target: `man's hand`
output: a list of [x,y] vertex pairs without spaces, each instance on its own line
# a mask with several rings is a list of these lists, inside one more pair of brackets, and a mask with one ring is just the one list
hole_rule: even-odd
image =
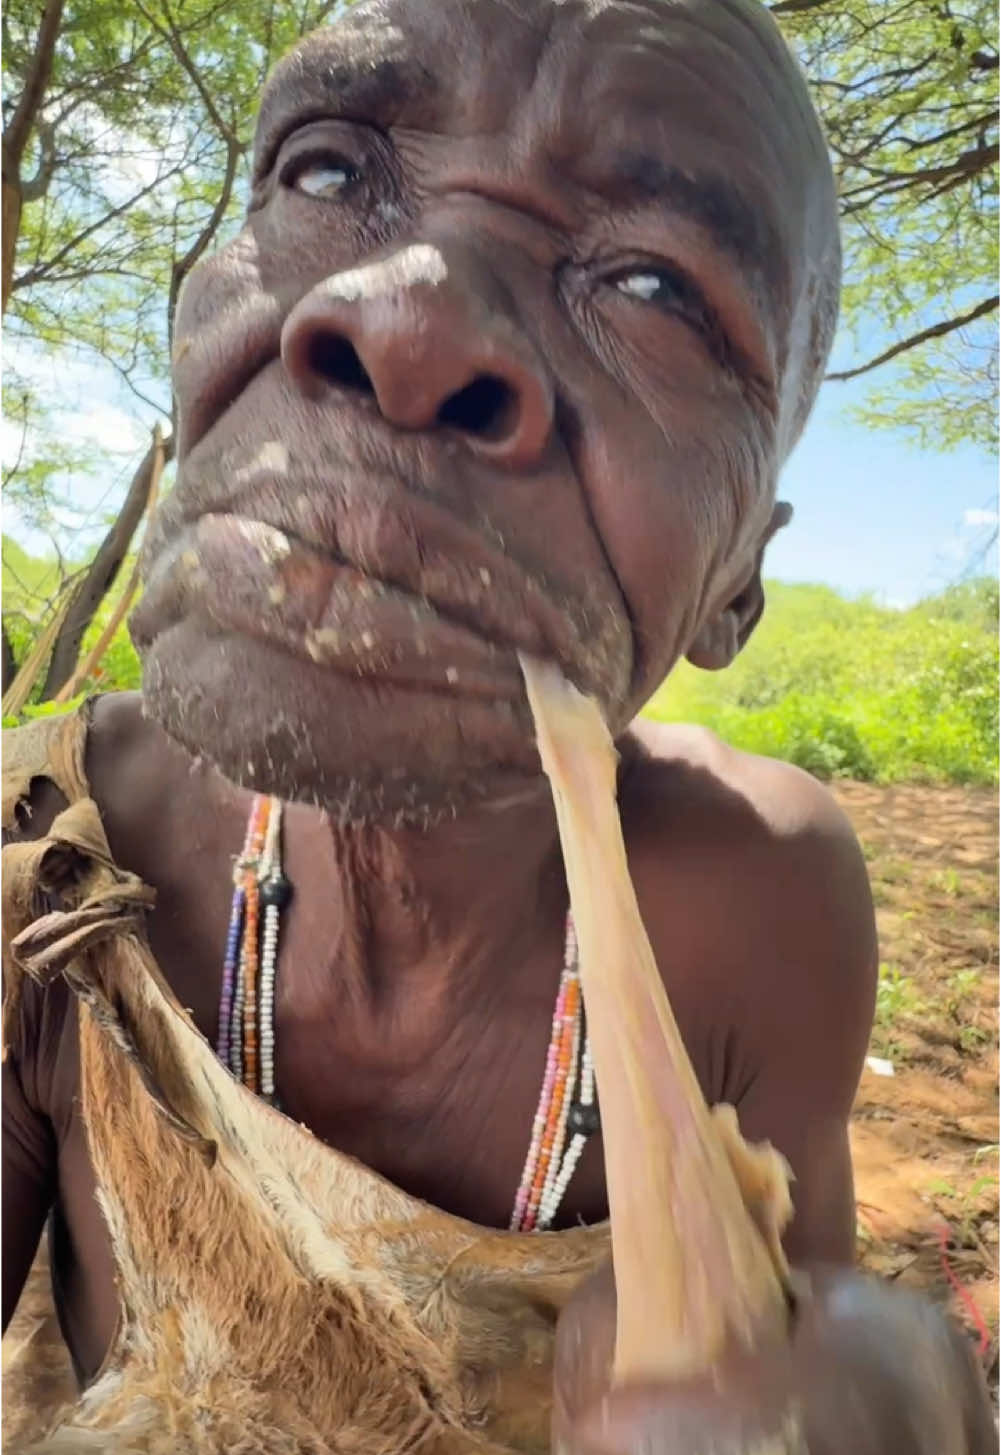
[[825,1269],[797,1278],[799,1291],[786,1343],[734,1353],[703,1378],[672,1384],[609,1390],[615,1323],[615,1282],[609,1265],[582,1288],[561,1316],[557,1334],[553,1455],[991,1455],[998,1445],[984,1383],[967,1342],[931,1304],[916,1296],[847,1270]]

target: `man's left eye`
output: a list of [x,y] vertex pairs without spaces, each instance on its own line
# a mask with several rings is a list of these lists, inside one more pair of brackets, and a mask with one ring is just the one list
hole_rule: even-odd
[[678,274],[666,269],[642,269],[620,274],[613,280],[615,286],[620,292],[644,302],[654,303],[663,306],[691,305],[698,300],[694,289]]
[[332,159],[307,161],[296,168],[292,175],[282,179],[293,189],[318,199],[330,199],[340,196],[357,178],[358,174],[350,164]]

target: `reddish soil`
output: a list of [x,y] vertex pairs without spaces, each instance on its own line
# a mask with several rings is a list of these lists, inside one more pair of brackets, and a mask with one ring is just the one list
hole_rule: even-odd
[[888,1279],[919,1288],[947,1304],[969,1329],[996,1392],[998,1371],[998,849],[997,796],[991,789],[843,784],[834,790],[858,832],[870,871],[880,934],[880,996],[870,1051],[893,1064],[893,1078],[865,1070],[856,1105],[853,1132],[860,1258],[864,1266]]

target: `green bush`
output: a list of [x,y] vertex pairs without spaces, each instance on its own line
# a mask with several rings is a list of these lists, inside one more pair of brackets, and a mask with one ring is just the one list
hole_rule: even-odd
[[790,761],[821,777],[850,777],[884,782],[906,780],[996,783],[998,778],[998,583],[983,580],[965,583],[904,611],[881,607],[868,598],[850,600],[825,587],[771,584],[766,615],[745,651],[731,668],[720,674],[701,673],[686,663],[681,664],[647,706],[646,713],[657,720],[699,722],[738,748]]
[[[55,598],[60,578],[56,564],[30,557],[10,538],[3,539],[3,622],[17,662],[23,662],[47,617],[50,602]],[[86,692],[138,689],[141,683],[141,667],[126,627],[123,623],[117,630],[94,675],[85,685]],[[83,640],[80,656],[82,662],[96,644],[116,607],[120,593],[131,572],[134,559],[128,558],[120,568],[116,582],[102,603]],[[45,674],[41,672],[22,716],[23,720],[67,709],[37,702]]]

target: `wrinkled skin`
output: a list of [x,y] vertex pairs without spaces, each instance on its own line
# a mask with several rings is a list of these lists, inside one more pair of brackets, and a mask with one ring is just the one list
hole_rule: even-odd
[[[759,609],[758,556],[772,526],[775,473],[817,385],[834,319],[838,252],[830,172],[803,88],[779,40],[746,0],[698,6],[485,0],[446,6],[405,2],[353,8],[339,26],[311,38],[277,70],[262,101],[251,212],[239,237],[190,279],[176,319],[175,380],[180,409],[179,484],[160,516],[133,633],[145,656],[145,698],[170,733],[241,782],[332,806],[345,818],[395,815],[420,822],[472,797],[491,796],[537,765],[513,649],[551,656],[624,727],[683,652],[711,666],[728,661]],[[239,696],[239,722],[217,707]]]
[[[765,15],[751,0],[449,0],[359,4],[279,67],[263,98],[252,209],[239,236],[191,277],[178,311],[174,368],[180,413],[177,487],[157,518],[134,635],[144,655],[144,697],[98,704],[87,767],[115,856],[158,891],[149,936],[159,964],[205,1034],[213,1037],[231,874],[253,787],[288,797],[286,860],[296,895],[283,924],[277,1020],[279,1094],[290,1115],[422,1197],[487,1225],[504,1226],[518,1181],[549,1032],[567,906],[551,803],[540,773],[514,649],[548,655],[603,704],[622,746],[621,810],[632,875],[653,948],[705,1095],[737,1103],[745,1135],[773,1139],[796,1171],[789,1257],[850,1261],[852,1193],[846,1126],[872,1013],[876,956],[865,870],[849,829],[818,786],[794,770],[730,752],[690,729],[629,728],[635,713],[682,654],[706,668],[727,665],[761,614],[761,551],[786,514],[774,501],[776,478],[819,386],[836,312],[838,250],[831,174],[803,86]],[[720,1455],[726,1429],[765,1430],[790,1403],[805,1411],[813,1455],[981,1455],[991,1420],[965,1350],[924,1304],[913,1318],[878,1285],[840,1274],[857,1293],[843,1318],[822,1291],[798,1312],[790,1346],[743,1357],[709,1384],[605,1395],[614,1306],[607,1272],[562,1318],[555,1385],[561,1449]],[[82,1289],[73,1315],[92,1370],[114,1325],[115,1289],[90,1193],[67,1213]],[[16,1299],[51,1195],[5,1176],[5,1195],[18,1203],[5,1295]],[[560,1222],[607,1214],[600,1139],[591,1141],[569,1189]],[[52,806],[37,802],[29,831],[42,832]]]

